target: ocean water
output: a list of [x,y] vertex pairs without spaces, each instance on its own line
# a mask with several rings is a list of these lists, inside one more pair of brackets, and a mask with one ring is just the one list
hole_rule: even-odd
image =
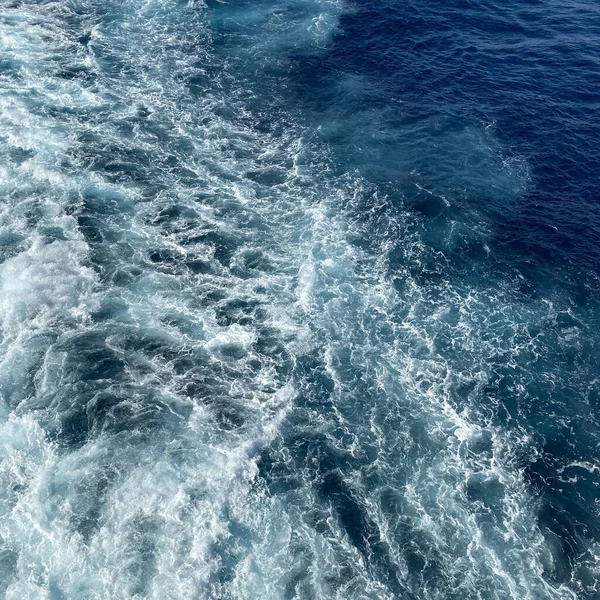
[[12,600],[158,599],[339,600],[600,599],[600,119],[600,6],[592,0],[488,0],[227,0],[1,0],[0,13],[0,597]]

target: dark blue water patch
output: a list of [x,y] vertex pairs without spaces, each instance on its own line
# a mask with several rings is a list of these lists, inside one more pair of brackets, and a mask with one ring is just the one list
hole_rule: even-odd
[[[356,10],[342,17],[342,31],[324,57],[299,56],[293,61],[296,89],[304,101],[314,108],[315,119],[325,127],[349,118],[360,127],[355,133],[339,126],[325,138],[344,151],[344,167],[348,167],[348,145],[356,146],[356,168],[372,178],[391,179],[406,176],[400,172],[394,175],[390,158],[403,167],[408,137],[415,136],[427,148],[427,137],[436,133],[415,125],[437,120],[440,134],[445,135],[465,121],[492,127],[495,136],[504,144],[505,158],[522,157],[528,162],[535,189],[516,206],[493,216],[499,226],[506,217],[517,227],[524,227],[520,237],[530,237],[532,227],[521,223],[530,216],[539,239],[538,252],[548,247],[547,259],[577,264],[577,268],[596,269],[600,258],[597,253],[600,212],[594,175],[597,153],[598,126],[593,116],[599,104],[600,46],[597,41],[600,18],[593,3],[549,7],[538,3],[516,2],[511,7],[455,2],[440,5],[428,3],[357,3]],[[420,170],[426,182],[439,184],[450,179],[439,170],[454,162],[456,170],[461,158],[470,160],[468,147],[454,146],[454,156],[411,159],[411,167]],[[471,167],[463,176],[462,184],[476,186],[485,179]],[[384,170],[370,157],[380,157],[391,166]],[[378,146],[387,148],[383,157],[378,151]],[[317,115],[326,114],[327,124]],[[511,253],[520,251],[516,247],[507,249]]]
[[22,243],[25,241],[25,236],[16,233],[8,232],[0,237],[0,261],[4,261],[22,252],[27,245]]

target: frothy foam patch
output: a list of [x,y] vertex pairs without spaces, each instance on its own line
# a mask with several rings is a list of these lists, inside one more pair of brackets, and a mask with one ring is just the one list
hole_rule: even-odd
[[94,276],[91,270],[81,266],[87,254],[87,246],[80,242],[54,242],[48,245],[38,239],[34,241],[28,250],[4,262],[0,268],[0,305],[2,312],[2,324],[5,340],[22,331],[22,323],[28,323],[32,329],[39,329],[53,319],[72,319],[75,323],[86,317],[85,297],[94,286]]

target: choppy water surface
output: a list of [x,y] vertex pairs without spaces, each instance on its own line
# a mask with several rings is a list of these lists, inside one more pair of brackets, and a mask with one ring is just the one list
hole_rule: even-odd
[[600,343],[600,209],[597,180],[600,90],[600,11],[594,2],[374,0],[206,0],[3,0],[0,4],[0,394],[0,594],[9,599],[167,598],[246,599],[590,599],[600,597]]

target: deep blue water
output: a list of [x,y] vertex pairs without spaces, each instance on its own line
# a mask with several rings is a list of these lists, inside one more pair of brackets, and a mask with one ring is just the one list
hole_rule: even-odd
[[600,200],[597,174],[600,163],[600,7],[592,1],[542,1],[250,0],[3,0],[0,4],[0,594],[9,599],[249,599],[600,599]]

